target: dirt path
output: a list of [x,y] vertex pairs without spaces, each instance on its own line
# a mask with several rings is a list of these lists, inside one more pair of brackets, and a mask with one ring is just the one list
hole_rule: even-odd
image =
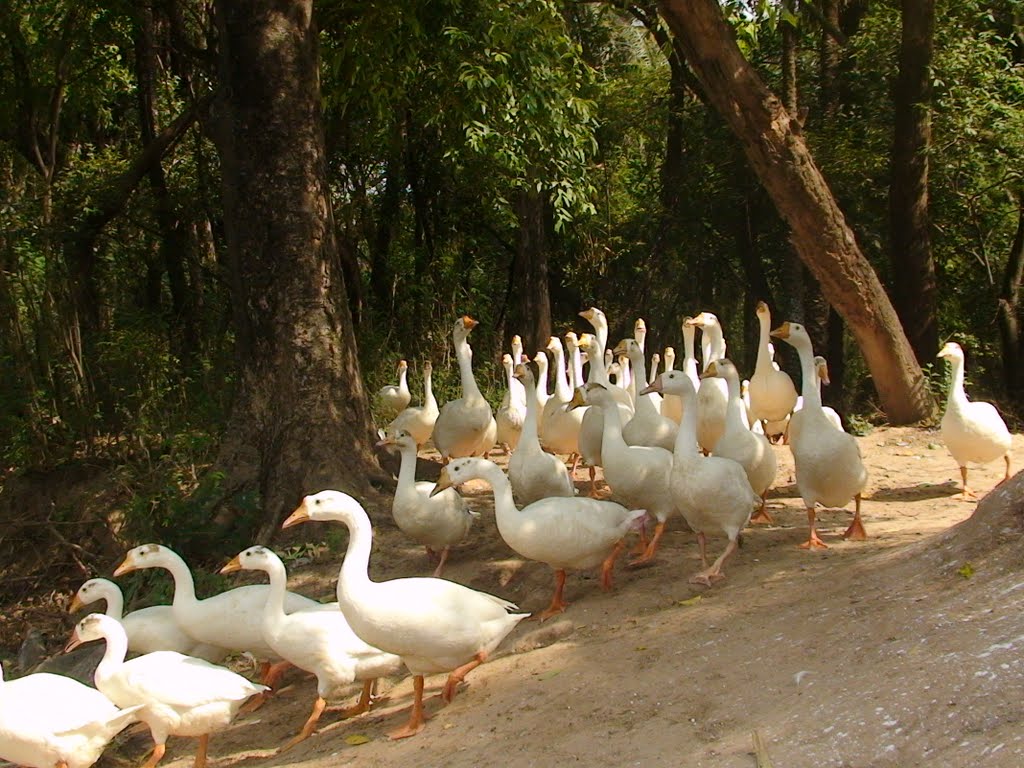
[[[654,567],[617,570],[615,590],[602,594],[594,574],[569,575],[567,613],[543,625],[524,621],[489,663],[473,673],[452,705],[427,704],[433,716],[422,735],[399,742],[389,742],[385,734],[404,720],[412,689],[409,679],[386,681],[387,700],[367,715],[341,723],[326,715],[321,733],[282,756],[273,751],[301,726],[315,695],[315,683],[296,674],[281,695],[210,742],[214,767],[306,766],[310,768],[424,766],[525,768],[529,766],[756,766],[751,734],[758,731],[776,767],[957,765],[1018,766],[1024,763],[1024,683],[1019,652],[1024,642],[1024,572],[979,553],[968,565],[960,552],[940,545],[937,535],[971,515],[975,506],[953,498],[959,473],[934,432],[884,427],[859,440],[871,475],[863,516],[871,539],[859,544],[839,538],[851,518],[849,511],[827,510],[820,517],[820,532],[831,549],[809,553],[796,548],[806,533],[805,516],[791,480],[790,450],[778,446],[779,486],[771,500],[777,524],[748,531],[725,581],[708,590],[687,583],[698,562],[693,536],[672,525]],[[484,514],[470,541],[455,554],[446,577],[510,598],[528,611],[545,607],[553,579],[548,567],[520,561],[498,538],[488,493],[479,485],[468,489],[473,503]],[[425,557],[390,525],[380,523],[371,564],[374,579],[429,573]],[[318,596],[331,594],[339,557],[328,555],[294,575],[299,589]],[[972,470],[973,486],[987,491],[1001,478],[1002,462]],[[169,766],[191,765],[192,743],[172,738]],[[139,760],[146,741],[135,739],[121,753]],[[1018,434],[1013,451],[1024,461],[1024,439]],[[442,676],[427,679],[428,693],[440,689]],[[327,534],[311,527],[306,538]]]

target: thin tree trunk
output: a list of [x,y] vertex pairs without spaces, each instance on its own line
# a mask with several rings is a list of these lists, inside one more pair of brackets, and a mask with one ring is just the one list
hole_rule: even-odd
[[819,281],[828,300],[845,318],[863,353],[885,412],[893,424],[905,424],[932,416],[935,407],[923,375],[890,302],[876,274],[857,246],[856,240],[807,147],[782,104],[765,86],[743,57],[716,0],[661,0],[660,7],[671,29],[681,41],[691,67],[702,83],[706,94],[740,140],[751,165],[792,230],[792,238],[801,257]]
[[998,312],[997,316],[1001,341],[1005,383],[1007,391],[1019,404],[1024,402],[1024,344],[1020,330],[1022,312],[1019,299],[1021,283],[1024,276],[1024,194],[1018,197],[1018,221],[1015,235],[1004,272],[998,303]]
[[933,359],[938,347],[937,302],[937,282],[930,241],[928,177],[929,167],[928,153],[931,140],[931,67],[935,13],[934,0],[902,0],[902,36],[899,57],[899,72],[894,93],[894,136],[891,163],[891,181],[889,203],[890,225],[890,258],[893,268],[893,300],[905,331],[919,362],[924,363]]
[[[229,493],[257,489],[262,510],[260,519],[239,521],[247,529],[258,528],[258,541],[269,541],[282,518],[307,494],[331,487],[362,496],[372,491],[373,481],[386,482],[373,456],[373,434],[336,242],[326,167],[318,69],[317,31],[312,16],[312,0],[217,0],[221,97],[216,105],[214,130],[223,172],[224,223],[231,274],[239,371],[237,396],[216,467],[225,474],[222,489]],[[219,517],[221,524],[232,522],[230,513]]]
[[549,290],[547,216],[545,196],[531,186],[519,191],[516,203],[516,212],[519,224],[513,281],[514,289],[508,326],[520,334],[526,350],[544,350],[551,335],[551,307]]

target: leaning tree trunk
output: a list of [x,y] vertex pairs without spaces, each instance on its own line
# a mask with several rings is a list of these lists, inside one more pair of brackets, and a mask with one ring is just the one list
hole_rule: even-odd
[[872,374],[876,390],[890,422],[900,425],[932,416],[935,407],[923,375],[894,310],[874,270],[866,260],[807,147],[779,100],[768,90],[741,53],[716,0],[661,0],[660,8],[671,29],[681,41],[688,60],[713,105],[739,139],[752,166],[782,216],[792,229],[792,239],[802,259],[818,280],[827,299],[843,315],[857,341]]
[[1018,212],[1018,223],[1004,272],[998,301],[997,318],[1003,356],[1004,379],[1007,391],[1019,406],[1024,402],[1024,340],[1021,333],[1021,317],[1020,292],[1022,280],[1024,276],[1024,193],[1017,198]]
[[312,0],[217,0],[221,97],[214,111],[214,130],[223,173],[222,194],[239,369],[236,399],[217,463],[227,493],[258,489],[263,519],[240,521],[248,528],[259,526],[258,540],[268,541],[285,513],[293,510],[303,495],[331,487],[360,495],[369,491],[372,479],[383,477],[372,453],[373,438],[366,393],[363,387],[334,228],[326,168],[318,73],[317,33],[312,17]]
[[938,289],[930,239],[928,180],[929,165],[928,154],[931,142],[931,66],[935,12],[934,0],[902,0],[902,36],[899,54],[899,72],[894,91],[894,125],[889,204],[890,255],[893,271],[893,300],[907,336],[919,362],[933,361],[938,345],[937,303]]

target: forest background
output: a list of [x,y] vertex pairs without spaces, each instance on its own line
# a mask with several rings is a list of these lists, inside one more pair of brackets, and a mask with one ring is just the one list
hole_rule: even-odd
[[[273,2],[5,0],[0,6],[0,177],[0,545],[6,606],[105,569],[128,544],[157,540],[192,556],[216,559],[271,531],[285,506],[322,479],[371,495],[391,482],[372,454],[372,392],[393,379],[396,360],[409,359],[415,394],[423,361],[432,360],[439,401],[458,396],[449,332],[455,316],[468,312],[482,323],[472,338],[478,382],[494,405],[503,391],[500,356],[516,332],[532,354],[548,335],[582,327],[576,312],[596,304],[611,318],[611,340],[629,335],[637,316],[648,321],[648,350],[681,345],[680,317],[710,309],[723,320],[732,358],[748,373],[756,356],[755,302],[767,300],[777,318],[803,321],[830,364],[833,382],[824,395],[858,430],[886,417],[876,381],[842,315],[832,308],[750,152],[756,141],[722,118],[718,92],[701,69],[700,45],[740,51],[791,118],[790,133],[808,146],[860,249],[892,299],[927,385],[921,404],[944,396],[944,370],[933,360],[941,339],[956,338],[967,350],[970,389],[1017,419],[1024,404],[1020,290],[1024,252],[1024,12],[1017,2],[832,0],[700,3],[728,20],[729,39],[686,27],[685,4],[530,1],[295,2],[278,61],[248,46],[253,29],[273,16]],[[289,316],[281,275],[307,271],[328,284],[326,336],[340,339],[330,376],[290,380],[295,345],[282,353],[274,325],[288,323],[294,340],[318,334]],[[296,268],[265,221],[314,222],[307,266]],[[299,180],[277,157],[308,159]]]

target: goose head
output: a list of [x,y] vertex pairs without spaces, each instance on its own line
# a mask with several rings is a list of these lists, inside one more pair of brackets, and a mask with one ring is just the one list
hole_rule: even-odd
[[374,447],[378,449],[391,448],[397,448],[399,451],[411,449],[415,451],[418,447],[413,437],[405,430],[400,429],[391,434],[386,436],[377,442]]
[[400,375],[408,370],[408,364],[406,360],[400,359],[397,365],[397,373]]
[[514,362],[518,364],[518,363],[522,362],[523,352],[523,343],[521,337],[518,335],[513,335],[510,345]]
[[794,347],[799,348],[803,347],[808,349],[812,348],[810,338],[804,326],[798,323],[786,321],[778,328],[771,331],[771,336],[785,341]]
[[719,378],[727,380],[734,377],[739,380],[738,372],[734,364],[726,358],[722,358],[711,362],[707,368],[699,377],[701,380],[709,378]]
[[657,376],[653,382],[637,394],[644,395],[653,393],[678,395],[682,397],[696,397],[696,392],[688,376],[683,371],[672,370],[664,372]]
[[719,321],[716,315],[710,312],[703,311],[696,316],[685,318],[683,323],[684,327],[692,327],[705,329],[720,325]]
[[614,350],[614,356],[619,357],[625,356],[630,357],[636,355],[642,355],[642,350],[639,341],[635,338],[627,338],[621,340],[616,346]]
[[817,377],[823,384],[828,385],[830,384],[827,361],[823,356],[815,356],[813,359]]
[[367,519],[365,510],[359,502],[351,496],[343,492],[334,490],[326,490],[304,497],[302,502],[296,510],[282,523],[282,529],[308,521],[320,521],[327,520],[340,521],[347,524],[354,524],[361,519]]
[[767,319],[770,324],[770,316],[771,318],[770,310],[766,302],[762,301],[759,301],[756,306],[755,312],[759,319],[763,317]]
[[453,338],[457,341],[465,341],[468,337],[470,332],[480,323],[468,315],[464,315],[456,320],[453,329]]
[[105,638],[118,630],[125,632],[117,620],[100,613],[91,613],[78,622],[63,652],[68,652],[84,643]]
[[502,357],[502,365],[507,375],[511,375],[515,365],[515,362],[512,355],[505,353]]
[[642,349],[644,346],[647,333],[647,327],[644,318],[639,318],[635,321],[634,328],[634,338]]
[[102,579],[93,578],[88,580],[81,585],[72,600],[68,608],[68,613],[74,613],[85,606],[102,599],[106,599],[109,588],[109,583]]
[[139,569],[165,567],[172,565],[180,559],[169,549],[161,545],[153,543],[149,543],[132,548],[113,572],[113,576],[119,576]]
[[451,487],[457,487],[471,480],[483,477],[485,463],[491,463],[484,459],[473,457],[462,457],[451,461],[443,467],[436,483],[429,495],[433,496]]
[[[515,366],[512,376],[528,387],[534,385],[534,375],[529,365],[525,363],[520,363]],[[542,356],[542,353],[538,353],[538,356]]]
[[964,360],[964,353],[960,345],[956,342],[950,341],[944,345],[937,355],[940,358],[946,358],[952,360]]
[[673,370],[676,357],[675,351],[673,347],[669,346],[665,348],[663,357],[666,369],[667,370]]
[[262,546],[254,546],[242,551],[220,569],[219,574],[226,574],[242,570],[264,570],[273,565],[273,560],[280,560],[272,551]]
[[596,328],[602,326],[607,327],[607,321],[604,311],[592,306],[591,307],[578,313],[580,317],[582,317],[592,324]]

